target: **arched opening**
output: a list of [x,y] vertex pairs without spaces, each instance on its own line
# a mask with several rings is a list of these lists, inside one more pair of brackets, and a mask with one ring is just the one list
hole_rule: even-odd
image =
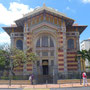
[[74,49],[74,40],[73,39],[69,39],[68,42],[68,49]]
[[54,65],[54,63],[52,67],[51,63],[52,64],[51,62],[52,60],[55,61],[55,48],[56,50],[55,45],[55,41],[53,37],[54,36],[52,36],[49,34],[43,34],[45,35],[41,34],[38,38],[37,36],[35,47],[35,50],[38,57],[39,55],[40,60],[38,61],[41,62],[42,71],[40,72],[44,75],[47,75],[51,73],[49,72],[53,73],[53,70],[52,72]]
[[23,44],[22,40],[17,40],[16,43],[16,47],[21,50],[23,50]]

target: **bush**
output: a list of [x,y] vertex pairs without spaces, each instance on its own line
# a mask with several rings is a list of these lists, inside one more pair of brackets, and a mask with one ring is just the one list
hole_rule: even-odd
[[3,80],[9,80],[9,77],[2,76],[0,79]]

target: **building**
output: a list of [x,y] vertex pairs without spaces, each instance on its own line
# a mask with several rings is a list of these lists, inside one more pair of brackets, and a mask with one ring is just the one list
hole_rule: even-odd
[[[83,40],[81,43],[81,50],[89,50],[90,48],[90,39],[86,39],[88,40]],[[85,61],[86,71],[89,72],[90,72],[90,62],[89,64],[88,60]]]
[[89,50],[90,48],[90,39],[86,39],[88,40],[83,40],[81,43],[81,50]]
[[57,78],[58,74],[64,76],[63,74],[71,72],[78,72],[79,70],[79,66],[78,61],[75,61],[75,57],[77,52],[78,49],[79,51],[79,35],[84,31],[87,26],[80,26],[76,24],[74,24],[74,20],[59,12],[51,8],[46,7],[44,3],[43,7],[37,8],[33,11],[23,16],[24,17],[15,21],[16,25],[15,26],[7,27],[3,27],[4,30],[10,35],[11,39],[11,43],[12,47],[16,47],[19,49],[24,50],[29,49],[31,53],[32,52],[33,52],[37,54],[39,59],[36,64],[34,68],[32,67],[32,63],[30,62],[29,61],[27,65],[23,65],[22,67],[17,67],[15,71],[17,75],[18,74],[22,74],[22,71],[24,75],[28,75],[32,72],[35,76],[39,76],[39,78],[43,78],[45,76],[55,76],[55,80],[59,79]]

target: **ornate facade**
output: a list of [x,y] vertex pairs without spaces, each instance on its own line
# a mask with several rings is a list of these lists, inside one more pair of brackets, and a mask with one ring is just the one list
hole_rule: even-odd
[[75,61],[75,58],[77,50],[79,50],[79,36],[87,26],[80,26],[76,24],[72,24],[74,23],[74,20],[59,12],[51,8],[49,8],[44,5],[43,6],[43,7],[35,9],[35,10],[23,16],[24,17],[20,19],[15,21],[16,25],[15,26],[7,27],[3,27],[4,30],[10,35],[11,39],[11,45],[12,47],[16,47],[19,49],[23,50],[30,49],[30,51],[35,53],[37,54],[39,59],[36,64],[35,66],[37,67],[33,68],[32,66],[32,63],[30,62],[29,61],[27,65],[22,65],[22,67],[17,67],[14,71],[18,74],[22,74],[22,71],[24,75],[28,75],[32,73],[36,75],[57,75],[59,73],[78,72],[79,68],[79,65],[77,61]]

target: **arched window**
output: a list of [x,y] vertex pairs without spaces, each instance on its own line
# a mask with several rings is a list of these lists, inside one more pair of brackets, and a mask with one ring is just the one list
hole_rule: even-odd
[[69,39],[68,42],[68,49],[74,49],[74,40],[73,39]]
[[48,36],[42,36],[42,47],[48,47]]
[[51,38],[50,36],[50,47],[54,47],[54,44],[52,39]]
[[[49,36],[45,36],[47,35],[41,37],[37,40],[36,45],[36,47],[41,47],[39,46],[44,47],[54,47],[54,44],[53,39]],[[40,46],[40,44],[41,44],[41,45]]]
[[21,50],[23,50],[23,44],[22,40],[17,40],[16,43],[16,47]]
[[37,40],[36,47],[40,47],[40,38]]

